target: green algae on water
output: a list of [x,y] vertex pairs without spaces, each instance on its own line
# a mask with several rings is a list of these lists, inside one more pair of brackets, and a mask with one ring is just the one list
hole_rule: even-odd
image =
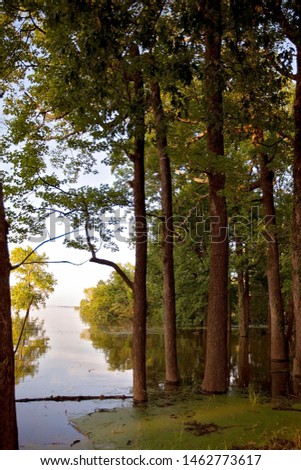
[[158,449],[166,450],[249,449],[278,448],[277,444],[282,448],[296,448],[296,435],[300,435],[301,423],[301,404],[291,404],[286,402],[285,406],[275,406],[275,403],[252,399],[248,396],[244,397],[228,395],[204,396],[197,394],[186,396],[180,393],[159,398],[152,397],[148,404],[113,409],[105,413],[101,410],[73,420],[74,426],[91,440],[95,449],[143,450]]

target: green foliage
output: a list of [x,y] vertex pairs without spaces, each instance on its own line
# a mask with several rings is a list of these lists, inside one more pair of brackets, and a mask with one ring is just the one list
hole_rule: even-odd
[[[148,300],[148,322],[158,324],[162,321],[162,276],[159,220],[162,215],[160,204],[159,166],[154,128],[154,119],[150,103],[151,83],[155,78],[160,84],[173,178],[175,235],[175,264],[177,299],[177,320],[179,325],[200,324],[206,315],[210,248],[208,192],[208,171],[213,168],[226,174],[226,194],[230,224],[230,302],[236,315],[238,270],[248,268],[250,275],[252,322],[266,321],[266,250],[262,224],[261,189],[249,190],[259,178],[258,149],[254,146],[253,133],[259,126],[264,132],[264,143],[261,149],[266,152],[275,175],[275,200],[281,256],[281,274],[287,311],[290,301],[290,240],[287,231],[292,202],[291,154],[293,85],[286,75],[292,72],[293,51],[278,27],[265,14],[260,2],[223,2],[223,67],[221,71],[223,82],[225,159],[208,154],[206,145],[208,116],[204,114],[204,49],[202,29],[206,20],[198,5],[187,2],[135,2],[131,0],[112,2],[63,2],[26,2],[7,4],[0,21],[3,28],[1,49],[1,84],[5,90],[4,114],[7,131],[1,142],[1,161],[4,165],[11,237],[25,237],[29,227],[40,230],[49,209],[68,216],[73,229],[86,228],[86,234],[70,242],[69,246],[96,252],[101,246],[116,249],[113,238],[116,223],[102,223],[105,212],[112,214],[116,207],[126,207],[131,213],[133,205],[133,163],[131,158],[137,113],[133,77],[138,70],[143,74],[145,99],[142,105],[146,120],[146,192],[148,211],[159,219],[149,223]],[[114,272],[109,281],[87,290],[80,310],[88,321],[128,321],[131,317],[131,293]],[[99,181],[98,187],[80,186],[77,182],[80,174],[94,173],[100,150],[106,151],[105,162],[110,165],[117,181],[113,189]],[[26,305],[30,296],[22,300],[21,294],[12,290],[16,305]],[[237,256],[235,246],[237,237],[242,239],[244,256]],[[132,58],[131,45],[139,45],[140,57]],[[33,225],[34,213],[40,217]]]
[[[85,297],[80,304],[80,310],[81,318],[86,322],[92,325],[99,325],[108,323],[113,324],[119,324],[131,322],[132,317],[132,312],[133,306],[132,291],[124,282],[118,274],[114,271],[110,276],[107,282],[99,281],[96,287],[89,288],[84,290]],[[133,278],[133,266],[127,264],[122,267],[129,278]]]
[[15,272],[16,282],[11,289],[11,298],[13,310],[18,313],[22,311],[26,311],[30,308],[34,308],[38,309],[45,306],[46,301],[51,293],[53,292],[56,281],[51,273],[47,272],[44,265],[47,263],[47,256],[43,254],[32,253],[32,249],[29,247],[26,248],[18,247],[11,252],[11,263],[16,266],[18,266]]

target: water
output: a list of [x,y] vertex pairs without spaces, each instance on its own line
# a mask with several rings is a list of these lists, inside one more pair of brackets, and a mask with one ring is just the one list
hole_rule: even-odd
[[[31,319],[32,335],[25,338],[23,348],[18,352],[23,356],[17,364],[17,377],[16,398],[35,398],[62,395],[76,396],[81,395],[132,395],[131,333],[125,329],[107,330],[109,328],[94,330],[84,325],[75,309],[53,307],[35,313]],[[23,403],[17,403],[17,409],[20,449],[69,448],[77,441],[86,449],[89,442],[69,423],[72,419],[92,412],[98,409],[109,409],[116,407],[133,405],[131,400],[89,400],[77,402],[67,401],[58,403],[46,401]],[[237,334],[233,333],[229,345],[231,352],[229,364],[230,378],[230,390],[253,388],[256,392],[270,393],[271,384],[267,362],[267,336],[264,330],[251,331],[249,342],[244,339],[239,339]],[[179,368],[183,385],[195,391],[200,388],[203,371],[204,357],[204,332],[200,330],[181,330],[178,335]],[[147,373],[150,390],[154,393],[164,389],[164,357],[163,336],[161,330],[152,330],[148,335]]]
[[[85,335],[81,335],[85,328],[79,317],[78,312],[73,309],[65,308],[48,308],[35,314],[42,322],[48,338],[48,349],[45,354],[35,360],[35,373],[21,378],[16,388],[16,398],[32,398],[62,395],[104,395],[129,394],[132,382],[132,370],[117,371],[110,370],[103,351],[95,349]],[[76,431],[69,423],[69,419],[91,412],[100,407],[102,408],[116,406],[116,402],[102,402],[93,400],[78,402],[39,402],[17,403],[17,412],[20,448],[43,448],[56,445],[69,447],[75,440],[83,440],[83,436]]]

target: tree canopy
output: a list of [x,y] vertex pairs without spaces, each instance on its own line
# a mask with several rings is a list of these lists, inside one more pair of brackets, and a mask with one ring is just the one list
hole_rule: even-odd
[[[301,103],[301,10],[297,1],[243,1],[203,0],[199,2],[155,0],[149,2],[125,1],[71,1],[5,2],[0,18],[2,29],[0,87],[3,95],[4,128],[1,138],[1,173],[4,187],[6,222],[11,240],[25,239],[30,229],[40,234],[50,213],[69,218],[71,230],[83,233],[68,245],[88,252],[91,262],[109,266],[115,270],[108,281],[87,289],[80,308],[85,319],[91,323],[129,321],[132,312],[133,342],[134,398],[137,402],[146,400],[146,322],[164,323],[166,382],[178,383],[176,352],[176,325],[201,325],[207,327],[207,348],[203,389],[208,393],[227,392],[227,330],[234,324],[239,325],[241,337],[247,337],[249,323],[269,325],[271,336],[271,370],[276,361],[287,362],[289,347],[294,348],[294,375],[299,377],[301,368]],[[135,247],[135,268],[102,258],[102,246],[117,248],[115,242],[119,208],[123,208],[133,220],[130,243]],[[10,291],[18,310],[34,295],[37,303],[46,301],[38,286],[40,262],[44,262],[43,255],[35,263],[22,265],[24,278],[35,275],[36,291],[15,289]],[[111,168],[116,181],[109,187],[98,172],[99,185],[81,185],[79,175],[97,175],[97,164],[100,160]],[[53,288],[53,278],[44,278],[48,291]],[[3,216],[3,234],[7,232]]]

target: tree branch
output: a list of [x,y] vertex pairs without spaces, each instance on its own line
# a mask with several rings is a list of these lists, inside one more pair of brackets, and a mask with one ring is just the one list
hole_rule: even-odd
[[[77,231],[77,229],[75,229],[73,230],[57,236],[55,237],[50,238],[42,242],[27,255],[21,262],[16,265],[10,267],[11,272],[12,271],[19,268],[22,264],[23,265],[40,247],[47,243],[61,238],[73,233]],[[50,261],[46,262],[49,263],[49,262]]]
[[109,260],[97,258],[98,257],[94,256],[90,259],[90,262],[108,266],[113,268],[120,276],[129,287],[133,290],[134,284],[127,275],[120,267],[119,265]]
[[55,396],[32,398],[26,398],[16,399],[15,401],[19,403],[35,402],[46,401],[54,401],[58,402],[67,401],[74,401],[93,400],[97,399],[102,400],[111,399],[109,400],[115,399],[119,399],[123,400],[128,399],[132,399],[133,397],[132,396],[120,395],[98,395],[94,396],[86,395],[80,395],[78,396]]
[[184,123],[191,124],[200,124],[200,121],[193,120],[186,118],[182,118],[178,116],[176,117],[177,121]]
[[85,231],[87,243],[90,251],[92,255],[92,259],[96,257],[96,251],[94,246],[91,240],[90,233],[89,235],[89,230],[91,225],[90,220],[90,216],[89,212],[88,207],[85,200],[83,199],[82,203],[83,207],[83,211],[85,215]]
[[[36,261],[22,262],[22,265],[41,264],[70,264],[74,266],[81,266],[87,263],[89,261],[87,260],[86,260],[80,263],[75,263],[71,261],[65,260],[60,260],[56,261]],[[15,267],[12,268],[15,269]]]
[[197,135],[188,141],[187,146],[189,146],[193,143],[197,141],[202,139],[207,133],[207,129],[206,131],[204,131]]

